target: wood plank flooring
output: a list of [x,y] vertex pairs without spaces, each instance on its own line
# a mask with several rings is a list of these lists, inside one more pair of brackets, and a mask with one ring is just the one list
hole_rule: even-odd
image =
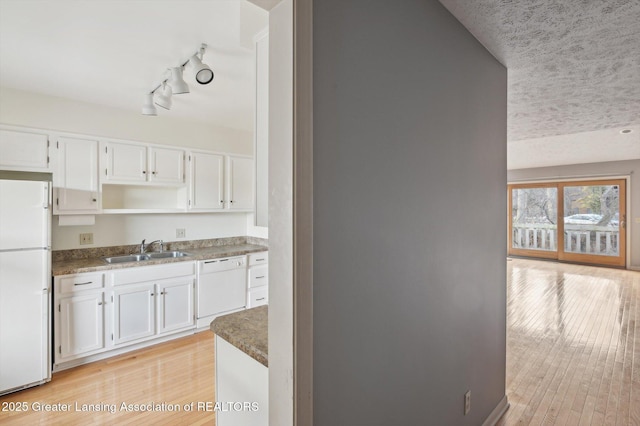
[[[640,273],[636,272],[529,260],[515,259],[507,263],[507,392],[511,407],[498,425],[640,425]],[[214,353],[212,332],[202,333],[55,374],[51,383],[0,398],[0,402],[17,401],[75,404],[117,404],[116,412],[80,413],[39,412],[15,413],[0,412],[0,425],[57,425],[148,424],[193,425],[214,423],[213,412],[179,412],[133,413],[119,410],[120,403],[150,403],[185,404],[199,401],[214,402]]]
[[[51,382],[41,386],[0,397],[0,410],[3,402],[27,402],[30,408],[26,413],[0,411],[0,425],[148,425],[212,425],[215,421],[214,412],[200,411],[186,412],[182,410],[173,412],[166,410],[158,412],[133,412],[120,409],[123,402],[127,404],[177,404],[181,406],[193,402],[215,402],[214,389],[214,342],[213,333],[206,331],[105,360],[92,363],[54,374]],[[36,412],[31,408],[33,403],[62,404],[71,404],[74,411],[76,402],[81,409],[82,404],[115,404],[115,412]]]
[[640,425],[640,272],[530,260],[514,259],[507,263],[507,393],[511,406],[498,425]]

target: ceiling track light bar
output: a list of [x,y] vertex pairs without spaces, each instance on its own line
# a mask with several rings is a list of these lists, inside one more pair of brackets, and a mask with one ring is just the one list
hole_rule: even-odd
[[[145,94],[142,109],[142,115],[157,116],[157,110],[154,104],[154,96],[159,97],[155,100],[155,104],[160,106],[165,109],[169,110],[172,104],[171,97],[174,94],[182,94],[190,92],[189,88],[183,77],[183,72],[187,65],[191,64],[196,81],[200,84],[204,85],[210,83],[214,77],[214,73],[208,65],[202,62],[207,45],[202,43],[200,49],[193,54],[190,58],[177,67],[169,68],[167,70],[171,75],[164,79],[151,91]],[[157,93],[160,88],[163,89],[160,95]]]

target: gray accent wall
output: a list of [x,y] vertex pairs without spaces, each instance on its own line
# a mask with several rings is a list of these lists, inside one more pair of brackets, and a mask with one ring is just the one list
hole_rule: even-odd
[[[314,185],[313,396],[315,426],[402,425],[480,425],[505,396],[506,252],[506,184],[507,72],[437,0],[324,0],[313,2]],[[471,412],[463,416],[463,394],[471,390]]]
[[607,162],[536,168],[508,170],[508,181],[514,183],[525,181],[569,179],[594,177],[595,178],[604,178],[612,176],[629,176],[629,186],[627,193],[631,195],[627,200],[628,209],[627,220],[627,226],[629,230],[626,249],[630,251],[630,261],[627,266],[633,269],[640,270],[640,160],[635,160]]

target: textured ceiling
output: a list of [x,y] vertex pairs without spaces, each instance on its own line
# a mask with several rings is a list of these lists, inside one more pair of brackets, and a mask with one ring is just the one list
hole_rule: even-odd
[[489,50],[508,68],[508,141],[513,141],[623,127],[640,124],[640,0],[440,0],[443,5]]

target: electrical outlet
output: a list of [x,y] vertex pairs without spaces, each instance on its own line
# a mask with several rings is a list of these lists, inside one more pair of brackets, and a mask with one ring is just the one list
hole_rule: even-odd
[[176,230],[176,238],[185,238],[186,236],[186,230],[183,228],[179,228],[177,229]]
[[464,396],[464,415],[466,415],[469,413],[471,406],[471,402],[470,398],[471,398],[470,390],[466,392]]
[[84,233],[80,234],[80,245],[84,245],[93,244],[93,233]]

